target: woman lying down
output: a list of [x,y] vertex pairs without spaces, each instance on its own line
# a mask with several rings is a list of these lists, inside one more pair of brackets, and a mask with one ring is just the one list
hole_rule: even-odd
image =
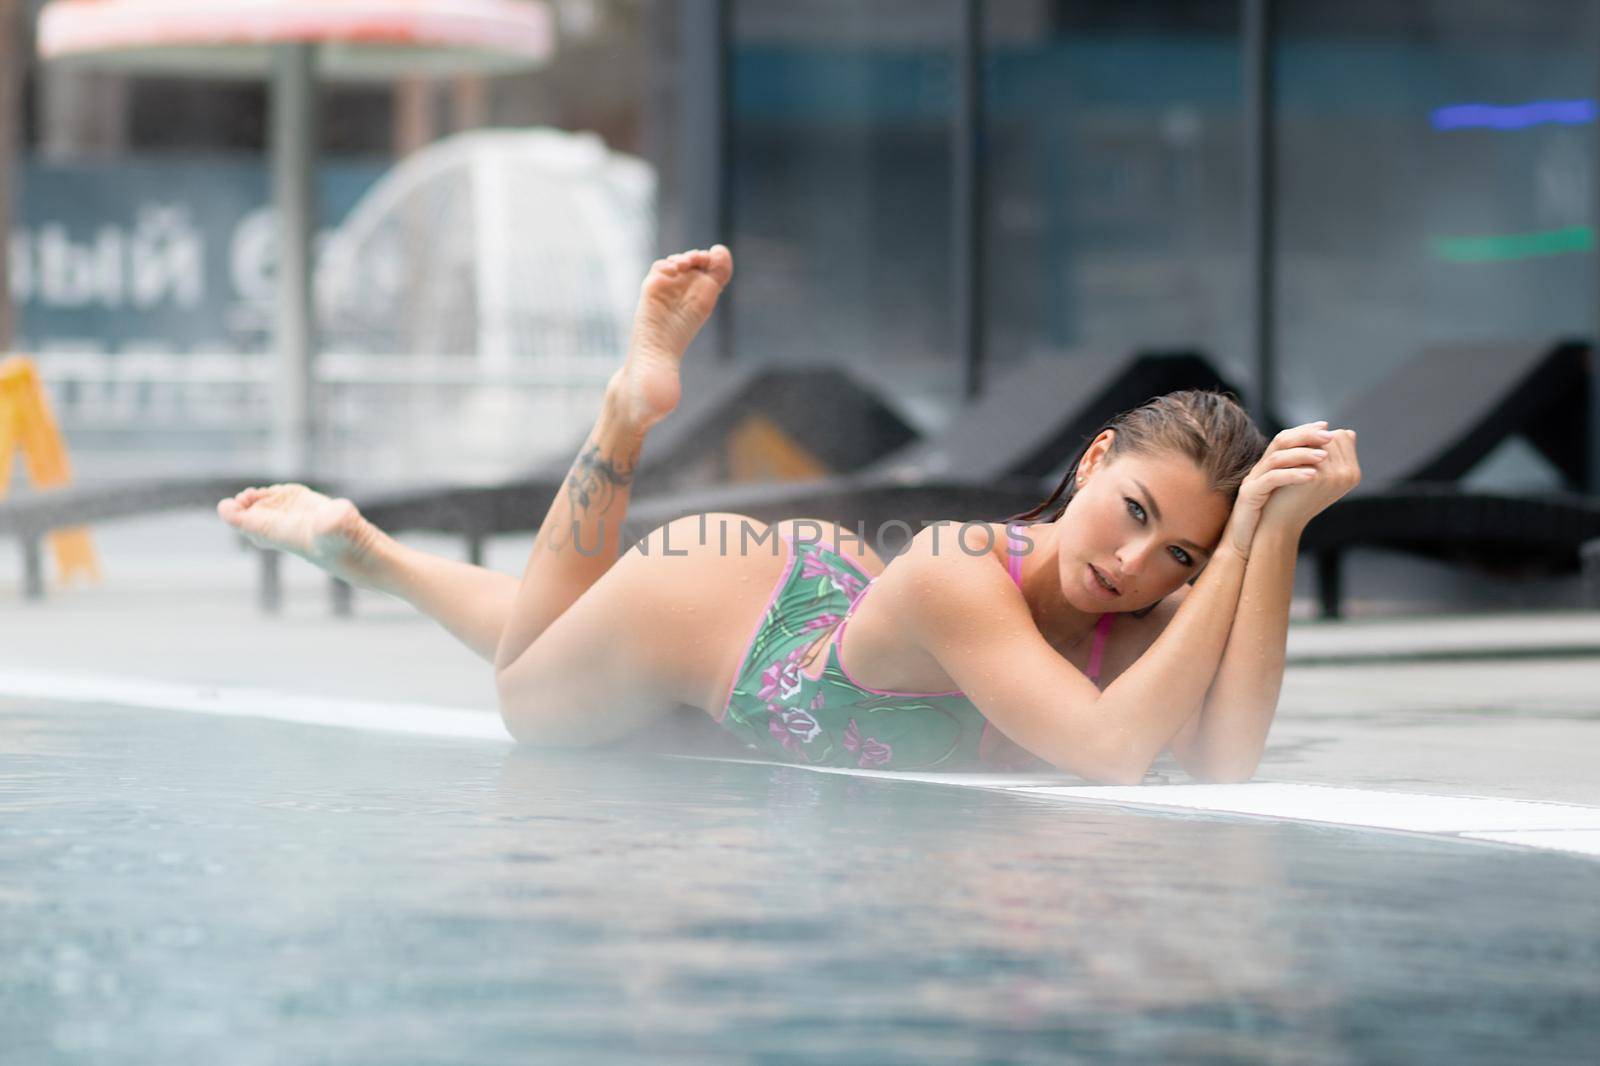
[[516,739],[538,745],[589,745],[613,741],[647,726],[677,704],[697,706],[744,745],[778,761],[891,770],[948,770],[1049,765],[1099,783],[1136,783],[1165,749],[1196,779],[1219,782],[1247,781],[1258,765],[1278,701],[1298,539],[1309,520],[1359,483],[1355,432],[1316,421],[1266,440],[1231,396],[1200,391],[1170,393],[1120,415],[1091,440],[1050,498],[1012,520],[928,526],[887,564],[853,532],[803,516],[770,525],[732,512],[690,516],[665,524],[622,552],[622,531],[643,440],[680,400],[680,360],[734,272],[730,251],[721,245],[658,260],[644,279],[628,354],[609,382],[597,419],[537,532],[522,579],[407,548],[365,520],[351,503],[292,484],[248,489],[218,504],[219,516],[259,546],[293,552],[355,586],[397,595],[434,619],[493,665],[501,713]]

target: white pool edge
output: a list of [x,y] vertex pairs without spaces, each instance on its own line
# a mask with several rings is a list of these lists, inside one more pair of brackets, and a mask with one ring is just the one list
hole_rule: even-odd
[[[1280,782],[1219,785],[1103,786],[1069,784],[1047,775],[940,774],[795,765],[797,770],[980,789],[1069,804],[1099,804],[1152,812],[1251,818],[1411,834],[1483,844],[1550,851],[1600,860],[1600,807],[1491,797],[1439,795]],[[388,701],[366,701],[260,688],[107,676],[92,677],[0,668],[0,695],[56,702],[92,703],[268,720],[325,727],[513,743],[493,709]],[[715,758],[709,761],[779,765],[764,761]]]

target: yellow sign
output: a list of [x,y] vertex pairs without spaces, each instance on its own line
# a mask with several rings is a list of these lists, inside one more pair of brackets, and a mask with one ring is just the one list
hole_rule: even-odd
[[[17,452],[20,448],[28,476],[35,488],[61,487],[70,483],[71,475],[65,445],[53,418],[33,364],[25,358],[11,357],[0,361],[0,499],[6,495]],[[51,531],[49,541],[56,554],[59,576],[65,584],[75,572],[95,581],[100,575],[87,529],[76,528]]]

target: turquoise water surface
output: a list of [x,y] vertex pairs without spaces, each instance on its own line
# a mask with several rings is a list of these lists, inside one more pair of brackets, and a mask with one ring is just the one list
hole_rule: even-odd
[[1140,814],[967,789],[624,753],[538,753],[489,742],[431,739],[143,710],[0,700],[0,1054],[5,1063],[1058,1062],[1134,1063],[1585,1062],[1600,1044],[1600,864],[1560,855],[1311,826]]

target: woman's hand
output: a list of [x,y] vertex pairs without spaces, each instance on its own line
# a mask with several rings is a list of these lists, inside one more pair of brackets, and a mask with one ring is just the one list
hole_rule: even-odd
[[[1252,542],[1270,500],[1283,491],[1308,488],[1317,478],[1319,466],[1328,460],[1329,447],[1337,438],[1337,433],[1329,431],[1324,420],[1282,430],[1269,444],[1265,453],[1242,483],[1222,542],[1230,546],[1243,558],[1248,558]],[[1350,453],[1353,459],[1354,447],[1351,433]],[[1278,521],[1278,508],[1273,518]]]
[[1327,456],[1316,464],[1314,476],[1273,491],[1260,518],[1263,524],[1281,524],[1297,534],[1304,529],[1311,519],[1356,487],[1361,481],[1356,448],[1356,431],[1349,429],[1333,430],[1328,442],[1321,446]]

